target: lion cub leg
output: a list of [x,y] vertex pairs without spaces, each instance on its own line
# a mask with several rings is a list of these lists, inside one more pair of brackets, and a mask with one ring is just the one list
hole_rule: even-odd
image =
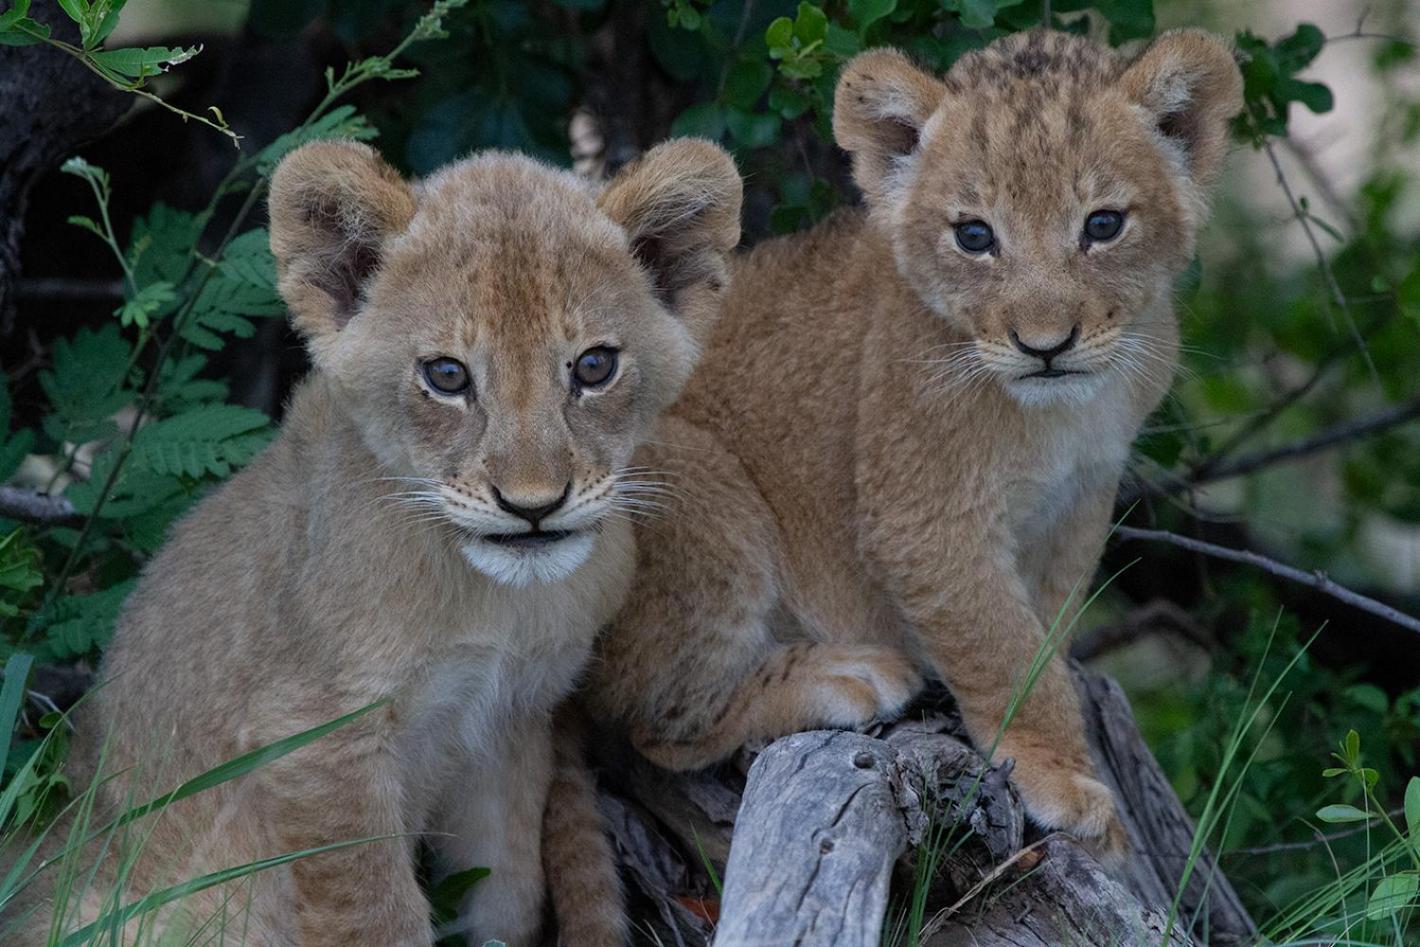
[[781,643],[775,635],[781,610],[782,548],[776,519],[741,464],[708,433],[674,417],[663,421],[654,444],[643,449],[637,460],[661,480],[672,507],[665,516],[638,525],[638,574],[628,602],[603,640],[587,699],[595,713],[624,723],[636,748],[658,765],[679,770],[701,768],[728,757],[745,743],[818,727],[854,727],[898,713],[922,684],[912,660],[891,648],[811,642]]
[[404,770],[380,724],[370,721],[371,714],[257,771],[266,799],[262,807],[278,854],[350,841],[358,843],[291,862],[300,942],[305,947],[347,947],[352,944],[379,944],[394,947],[426,947],[433,941],[426,900],[415,878],[412,829],[405,816]]
[[544,810],[553,772],[553,756],[549,721],[543,719],[521,723],[498,736],[499,745],[479,754],[464,756],[446,778],[444,792],[429,826],[429,841],[442,877],[476,867],[487,867],[491,873],[474,885],[461,907],[454,927],[472,945],[498,940],[512,947],[529,947],[537,943],[542,923],[545,892],[541,847]]

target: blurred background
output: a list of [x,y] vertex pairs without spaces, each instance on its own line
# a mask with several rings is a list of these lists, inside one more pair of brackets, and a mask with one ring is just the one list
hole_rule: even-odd
[[[1172,26],[1201,26],[1235,38],[1245,58],[1248,103],[1196,264],[1178,289],[1186,363],[1170,398],[1144,431],[1118,513],[1127,525],[1263,556],[1412,615],[1420,614],[1420,61],[1420,4],[1399,0],[1111,0],[1046,4],[1016,0],[826,0],[474,0],[443,18],[447,37],[410,46],[397,61],[420,76],[359,84],[345,98],[366,120],[350,126],[415,176],[482,147],[514,148],[599,178],[669,135],[709,135],[733,149],[747,180],[746,244],[809,226],[855,196],[827,128],[837,67],[861,47],[894,43],[936,70],[1001,34],[1042,21],[1128,47]],[[12,580],[1,649],[37,653],[60,705],[101,651],[116,602],[173,517],[260,445],[261,419],[199,457],[150,464],[162,496],[114,474],[115,507],[93,497],[116,439],[133,438],[132,410],[151,373],[175,393],[147,407],[163,424],[200,404],[237,404],[275,420],[306,364],[270,295],[232,304],[180,347],[199,361],[167,363],[161,321],[180,309],[197,261],[265,218],[230,172],[325,106],[327,72],[392,49],[429,6],[384,0],[130,0],[104,48],[202,47],[194,57],[142,79],[167,104],[230,126],[241,141],[94,80],[48,102],[36,61],[0,46],[0,82],[27,88],[33,110],[113,111],[69,148],[108,177],[31,168],[24,195],[5,202],[13,252],[0,284],[0,361],[8,386],[3,473],[13,488],[69,498],[57,517],[9,519],[1,568],[23,561],[34,581]],[[1313,812],[1332,800],[1358,801],[1366,792],[1323,775],[1340,740],[1356,729],[1381,804],[1397,806],[1420,749],[1420,632],[1275,570],[1181,547],[1152,533],[1113,541],[1075,652],[1124,682],[1149,741],[1186,803],[1197,813],[1219,778],[1220,754],[1255,682],[1282,680],[1275,702],[1253,722],[1253,756],[1218,848],[1250,907],[1265,916],[1328,878],[1359,836],[1317,834]],[[18,141],[36,133],[13,99],[0,139],[16,169]],[[120,252],[69,218],[95,215],[96,190],[107,193],[106,221]],[[126,273],[119,256],[177,297],[138,299],[143,273]],[[164,240],[177,247],[180,266],[168,273],[157,256]],[[109,395],[74,396],[85,379],[107,379]],[[260,271],[259,236],[245,249]],[[261,162],[245,167],[259,188]],[[36,722],[20,742],[36,746]],[[34,45],[24,55],[64,53]]]

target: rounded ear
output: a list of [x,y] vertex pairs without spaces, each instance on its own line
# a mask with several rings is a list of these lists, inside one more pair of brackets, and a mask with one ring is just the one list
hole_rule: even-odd
[[718,310],[718,297],[728,280],[728,255],[739,242],[742,181],[732,158],[718,145],[700,139],[681,139],[663,143],[621,170],[598,196],[598,207],[626,231],[632,253],[650,274],[656,295],[688,325],[695,339],[702,340]]
[[945,96],[946,88],[941,81],[914,65],[905,55],[895,49],[881,48],[861,53],[846,64],[836,85],[833,119],[835,142],[852,156],[854,180],[872,205],[890,201],[902,184],[912,155],[916,152],[923,128]]
[[1227,148],[1228,123],[1243,107],[1243,80],[1229,43],[1203,30],[1186,29],[1161,34],[1124,72],[1119,80],[1127,98],[1147,113],[1166,148],[1187,176],[1199,186],[1210,183],[1218,171]]
[[290,310],[295,327],[315,346],[333,337],[356,313],[368,280],[378,268],[385,239],[406,229],[415,212],[415,199],[409,186],[371,147],[352,141],[319,141],[302,146],[284,157],[273,174],[269,199],[271,248],[277,264],[279,289]]

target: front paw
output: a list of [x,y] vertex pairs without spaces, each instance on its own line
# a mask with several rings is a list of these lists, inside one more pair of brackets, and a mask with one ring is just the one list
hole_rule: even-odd
[[1012,751],[1004,746],[997,757],[1013,757],[1016,762],[1011,777],[1032,819],[1044,828],[1066,832],[1078,840],[1108,868],[1118,868],[1129,853],[1128,838],[1112,791],[1079,764],[1072,765],[1050,754],[1026,751]]
[[864,726],[875,721],[892,719],[899,716],[925,683],[917,666],[903,653],[893,649],[875,646],[844,646],[820,645],[814,657],[813,692],[823,720],[821,725],[850,729]]

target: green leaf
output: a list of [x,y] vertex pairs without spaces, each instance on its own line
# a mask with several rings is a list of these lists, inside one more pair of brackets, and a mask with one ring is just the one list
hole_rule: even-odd
[[0,30],[8,29],[17,21],[27,16],[31,0],[13,0],[9,9],[0,14]]
[[1324,33],[1314,24],[1304,22],[1298,25],[1294,33],[1275,43],[1275,49],[1282,67],[1287,73],[1295,73],[1310,63],[1325,45],[1326,39]]
[[88,0],[57,0],[59,6],[68,17],[77,24],[83,24],[88,7]]
[[27,542],[22,530],[17,528],[0,541],[0,589],[11,594],[0,596],[0,616],[13,617],[19,614],[19,605],[31,590],[43,584],[44,578],[39,551]]
[[956,0],[963,26],[974,29],[984,29],[993,25],[997,6],[996,0]]
[[1319,820],[1330,823],[1346,823],[1370,820],[1370,815],[1366,812],[1353,806],[1344,804],[1332,804],[1324,807],[1317,811],[1316,816]]
[[775,113],[753,113],[732,106],[725,109],[725,121],[727,127],[737,144],[749,149],[764,148],[777,142],[781,126],[781,118]]
[[6,26],[0,28],[0,45],[19,46],[25,46],[39,43],[49,38],[51,31],[49,26],[26,17],[17,19]]
[[335,108],[307,126],[281,135],[257,154],[256,159],[258,174],[269,175],[280,160],[288,153],[301,145],[312,141],[333,138],[349,139],[363,141],[370,140],[378,136],[378,131],[351,105],[346,104]]
[[141,286],[156,281],[167,281],[175,286],[181,285],[189,269],[194,249],[201,235],[201,223],[196,215],[170,207],[162,203],[155,203],[146,216],[135,219],[129,237],[127,256],[136,283]]
[[1413,903],[1420,888],[1420,874],[1413,872],[1402,872],[1383,878],[1374,888],[1368,900],[1365,912],[1368,919],[1375,921],[1385,920],[1394,916],[1400,911]]
[[96,185],[101,191],[106,192],[109,186],[109,177],[106,171],[101,167],[91,164],[79,156],[73,156],[66,160],[60,167],[61,172],[73,175],[84,179]]
[[1404,796],[1404,813],[1408,832],[1413,847],[1420,853],[1420,777],[1411,777],[1407,785]]
[[92,38],[92,42],[96,45],[102,44],[118,25],[120,13],[128,0],[112,0],[109,9],[100,22]]
[[160,281],[143,286],[131,299],[124,302],[115,312],[124,328],[134,324],[141,328],[146,328],[152,318],[177,298],[174,285],[166,281]]
[[799,5],[793,27],[793,35],[802,47],[821,42],[826,35],[828,26],[828,17],[820,7],[806,0]]
[[44,629],[45,641],[54,658],[63,659],[88,655],[108,642],[127,596],[136,583],[136,579],[130,579],[103,590],[86,595],[70,595],[61,597],[45,612],[35,616],[34,622]]
[[10,736],[14,730],[25,695],[25,688],[34,659],[29,654],[17,653],[10,656],[6,662],[4,670],[4,682],[0,689],[0,724],[3,728],[4,739],[0,741],[0,773],[4,773],[11,742]]
[[163,47],[133,48],[97,51],[91,54],[92,60],[102,68],[129,79],[140,80],[166,71],[170,68],[194,57],[202,50],[201,46],[187,47]]
[[725,120],[723,111],[717,103],[707,102],[690,106],[678,115],[672,123],[670,131],[672,137],[702,137],[718,141],[725,131]]
[[1109,39],[1111,43],[1117,44],[1133,39],[1145,38],[1153,34],[1155,27],[1154,0],[1099,0],[1094,4],[1110,25]]
[[769,107],[779,112],[782,118],[789,120],[793,120],[806,112],[811,104],[807,96],[797,89],[788,85],[782,84],[776,86],[770,92],[768,100]]
[[207,405],[146,425],[138,430],[133,440],[130,463],[160,475],[199,478],[206,475],[225,477],[260,451],[269,440],[269,419],[262,411],[235,405]]
[[456,872],[440,881],[428,894],[431,917],[436,927],[441,927],[456,918],[467,895],[477,883],[491,875],[491,870],[485,867],[475,867],[462,871]]
[[898,0],[849,0],[849,10],[860,36],[864,34],[872,24],[892,13],[896,8]]
[[47,423],[45,428],[59,439],[65,438],[78,442],[92,439],[109,426],[109,418],[132,400],[132,393],[123,388],[130,351],[116,324],[108,323],[96,330],[81,328],[72,339],[59,339],[53,344],[51,368],[39,374],[39,382],[53,410],[54,425]]
[[1329,112],[1335,106],[1331,90],[1324,84],[1313,82],[1306,82],[1290,78],[1281,78],[1276,85],[1274,94],[1284,102],[1299,101],[1311,111],[1318,114]]
[[88,515],[98,511],[101,518],[107,520],[123,520],[150,513],[176,501],[184,492],[183,482],[177,477],[157,474],[139,465],[128,463],[124,465],[101,509],[99,503],[103,488],[111,474],[115,458],[111,451],[99,455],[94,462],[88,480],[75,480],[64,492],[79,514]]
[[[265,291],[280,312],[284,307],[279,298],[275,262],[269,247],[269,232],[264,228],[257,228],[240,234],[229,243],[222,257],[220,265],[224,275],[240,283]],[[263,312],[269,311],[271,306],[263,307]]]
[[773,51],[782,51],[792,47],[794,31],[794,23],[790,18],[781,16],[772,21],[766,29],[765,38],[766,45]]
[[762,59],[741,59],[728,71],[723,92],[724,102],[742,109],[753,109],[760,98],[768,88],[773,76],[773,69],[770,64]]

